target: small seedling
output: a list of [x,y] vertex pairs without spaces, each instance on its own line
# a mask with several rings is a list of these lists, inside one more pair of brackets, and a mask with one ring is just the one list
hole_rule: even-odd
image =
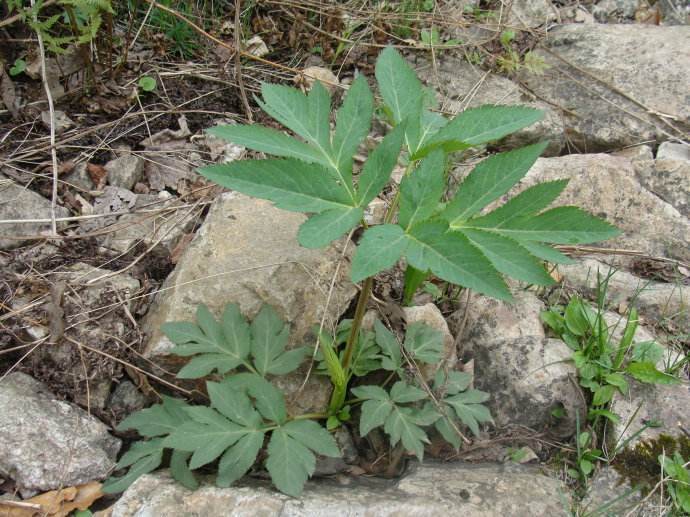
[[10,68],[9,73],[13,77],[25,72],[27,65],[25,60],[23,59],[16,59],[14,62],[13,66]]
[[156,89],[157,84],[156,79],[150,76],[146,75],[139,78],[138,85],[141,90],[145,92],[150,92]]

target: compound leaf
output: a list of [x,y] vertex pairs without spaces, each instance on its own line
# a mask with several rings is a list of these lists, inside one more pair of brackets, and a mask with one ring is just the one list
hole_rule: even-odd
[[108,479],[104,484],[101,489],[104,493],[113,494],[121,492],[125,490],[135,481],[141,476],[150,472],[158,468],[162,462],[163,454],[163,448],[159,448],[144,456],[133,464],[129,468],[127,473],[121,477]]
[[395,335],[389,330],[377,319],[374,324],[376,338],[376,342],[380,348],[381,352],[381,367],[386,370],[391,371],[399,371],[402,367],[402,355],[400,349],[400,345]]
[[414,402],[428,398],[427,393],[419,388],[408,384],[402,381],[398,381],[392,386],[390,393],[390,398],[394,403],[399,404]]
[[424,451],[424,443],[429,443],[428,437],[424,431],[417,423],[414,414],[414,410],[411,408],[395,406],[393,410],[388,417],[384,425],[384,431],[389,435],[392,445],[396,445],[400,440],[405,449],[414,453],[420,461],[423,459]]
[[184,401],[163,395],[162,397],[163,403],[136,412],[130,415],[126,418],[117,426],[117,430],[122,431],[134,429],[142,436],[149,437],[153,437],[166,435],[175,430],[180,424],[188,419],[185,409],[189,407]]
[[[281,365],[297,367],[301,361],[290,364],[280,360],[280,356],[285,353],[285,348],[289,338],[289,326],[284,323],[272,307],[264,304],[250,326],[252,338],[251,353],[254,365],[259,374],[263,376],[272,373],[277,364]],[[287,373],[293,370],[289,370],[282,373]],[[285,368],[277,368],[280,370]]]
[[368,434],[371,430],[384,424],[386,420],[393,408],[393,403],[389,400],[377,400],[371,399],[366,401],[362,404],[359,431],[361,436]]

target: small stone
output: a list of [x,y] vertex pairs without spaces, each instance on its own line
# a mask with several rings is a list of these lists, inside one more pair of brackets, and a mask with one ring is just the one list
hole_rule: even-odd
[[295,80],[300,81],[302,76],[304,79],[304,84],[307,90],[310,90],[315,81],[319,81],[331,94],[339,84],[339,81],[336,75],[330,70],[326,68],[317,66],[312,66],[304,69],[301,73]]
[[[7,220],[51,219],[51,205],[50,201],[27,187],[21,186],[0,173],[0,219]],[[0,228],[0,249],[12,249],[30,241],[19,237],[24,236],[37,236],[50,232],[50,222],[46,223],[17,223],[3,224]],[[55,211],[58,218],[67,217],[71,214],[65,207],[57,206]],[[64,227],[65,223],[58,223],[58,228]]]
[[690,162],[690,145],[686,144],[669,142],[662,142],[658,149],[656,157],[657,160],[669,160]]
[[365,211],[364,218],[368,225],[373,225],[382,224],[387,210],[387,203],[383,200],[379,198],[375,198],[367,207]]
[[107,406],[113,411],[119,414],[128,415],[144,408],[148,400],[131,381],[125,380],[118,384],[108,400]]
[[120,448],[120,440],[110,436],[105,425],[78,407],[55,398],[43,384],[22,373],[12,373],[0,381],[0,475],[11,478],[22,492],[31,493],[38,491],[45,491],[82,484],[95,480],[101,480],[108,476],[115,463],[115,458]]
[[[74,121],[69,118],[65,112],[58,110],[54,111],[54,117],[55,131],[57,135],[75,126]],[[41,114],[41,119],[46,128],[50,129],[51,127],[50,111],[42,111]]]
[[270,51],[268,47],[261,37],[256,35],[251,38],[245,42],[245,48],[247,52],[257,57],[262,57],[269,53]]
[[144,160],[139,156],[132,154],[125,154],[113,160],[104,165],[107,172],[107,179],[109,184],[121,188],[131,190],[137,182],[141,181],[144,171]]
[[507,25],[527,29],[541,26],[558,19],[558,10],[555,8],[550,0],[512,0],[509,11]]
[[422,323],[440,332],[443,340],[443,350],[440,363],[434,364],[430,364],[418,363],[422,376],[427,382],[431,382],[439,369],[446,368],[454,368],[457,358],[457,352],[455,346],[455,341],[441,312],[435,304],[430,303],[421,306],[405,307],[403,308],[408,328],[411,324],[418,323]]

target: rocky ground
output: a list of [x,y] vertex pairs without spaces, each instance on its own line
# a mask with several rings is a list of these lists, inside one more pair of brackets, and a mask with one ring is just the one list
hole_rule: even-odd
[[[502,70],[491,59],[478,64],[466,50],[411,50],[407,58],[449,113],[488,103],[531,105],[547,111],[544,120],[481,152],[549,139],[550,146],[517,189],[545,180],[567,178],[571,181],[557,203],[577,205],[616,224],[624,234],[595,248],[563,248],[576,262],[553,270],[559,285],[548,290],[513,284],[516,300],[512,305],[465,292],[455,300],[421,293],[412,308],[397,312],[401,279],[390,275],[377,279],[373,309],[408,322],[423,320],[446,333],[446,365],[474,369],[476,387],[491,394],[489,405],[496,424],[456,455],[435,454],[421,466],[410,462],[402,479],[371,477],[356,449],[341,464],[309,482],[301,500],[282,496],[257,477],[227,490],[206,485],[193,492],[178,485],[163,471],[144,476],[119,498],[101,498],[93,508],[113,517],[199,515],[592,515],[661,515],[667,502],[629,489],[636,483],[635,468],[622,462],[600,465],[584,489],[566,474],[568,453],[587,406],[568,347],[545,329],[539,313],[575,293],[596,300],[596,275],[617,268],[609,283],[607,319],[613,328],[634,304],[643,322],[636,341],[655,340],[666,348],[662,368],[674,363],[683,382],[670,386],[632,385],[629,395],[613,401],[622,423],[606,428],[607,439],[632,447],[664,435],[686,440],[690,432],[690,394],[687,373],[690,327],[690,93],[690,31],[686,2],[672,0],[571,2],[513,0],[498,3],[499,22],[449,25],[446,30],[459,39],[494,41],[506,27],[528,40],[543,69]],[[53,217],[46,140],[16,138],[6,95],[0,167],[0,495],[0,515],[23,515],[21,501],[37,494],[106,479],[133,437],[113,430],[127,415],[158,400],[160,393],[193,398],[196,386],[179,384],[171,374],[182,366],[159,329],[164,321],[189,319],[200,302],[216,311],[233,301],[251,318],[263,303],[272,304],[291,325],[293,344],[310,339],[312,326],[323,321],[328,329],[350,313],[358,290],[348,281],[351,247],[341,241],[321,251],[299,247],[295,234],[304,217],[205,183],[194,170],[202,164],[247,158],[247,150],[203,134],[204,128],[231,118],[225,108],[202,117],[181,109],[164,119],[170,127],[140,123],[136,142],[123,126],[99,148],[100,163],[91,150],[80,150],[85,121],[68,111],[80,127],[63,129],[59,196],[55,212],[60,238],[45,238]],[[303,387],[303,373],[287,378],[282,386],[295,411],[322,407],[329,397],[320,378],[313,378]],[[440,4],[448,20],[460,20],[473,1]],[[452,176],[457,182],[483,154],[456,166]],[[367,217],[376,222],[388,200],[375,200]],[[644,422],[658,420],[662,425],[635,435]],[[566,410],[562,418],[554,417],[556,407]]]

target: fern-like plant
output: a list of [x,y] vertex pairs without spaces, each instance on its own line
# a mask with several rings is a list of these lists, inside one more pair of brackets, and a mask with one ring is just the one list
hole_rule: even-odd
[[[264,440],[268,438],[266,467],[278,489],[297,496],[314,468],[314,454],[337,454],[337,448],[329,432],[314,421],[324,420],[330,430],[358,415],[361,436],[380,426],[391,442],[421,458],[428,439],[426,428],[432,426],[453,446],[460,447],[464,425],[477,435],[481,424],[492,420],[484,405],[489,395],[470,388],[471,378],[467,373],[440,370],[429,387],[415,372],[421,363],[439,364],[443,347],[441,333],[423,325],[410,325],[402,342],[379,321],[371,331],[360,329],[375,275],[403,259],[406,264],[404,301],[408,301],[429,275],[506,301],[512,298],[503,276],[544,286],[553,283],[542,262],[568,263],[569,259],[550,245],[588,243],[617,236],[615,227],[575,207],[548,208],[566,186],[567,180],[537,184],[494,209],[486,208],[506,194],[527,172],[547,145],[540,143],[487,157],[472,170],[452,197],[445,198],[449,154],[494,141],[541,119],[544,113],[528,107],[488,106],[468,110],[449,120],[435,112],[420,81],[395,49],[384,49],[376,63],[376,77],[385,115],[392,128],[357,171],[352,158],[370,131],[376,101],[364,77],[357,77],[349,89],[331,127],[331,99],[326,89],[317,81],[308,94],[285,86],[263,84],[260,107],[297,136],[259,125],[233,125],[209,129],[213,135],[279,158],[241,161],[199,169],[202,175],[228,188],[274,202],[278,208],[311,214],[298,231],[299,244],[312,248],[323,247],[360,226],[364,229],[352,261],[351,280],[363,283],[353,319],[342,322],[335,336],[320,335],[317,371],[327,374],[333,387],[330,404],[323,413],[288,416],[282,394],[269,383],[269,377],[294,371],[306,356],[304,347],[286,351],[287,328],[270,309],[264,309],[249,326],[234,305],[227,308],[220,324],[202,307],[197,314],[197,323],[168,323],[162,329],[177,346],[172,353],[193,358],[178,374],[184,378],[199,378],[215,372],[225,380],[207,383],[211,407],[185,407],[175,430],[166,424],[178,406],[170,400],[125,419],[120,428],[134,428],[151,440],[124,455],[120,467],[131,465],[129,473],[105,487],[113,492],[161,462],[161,448],[172,448],[171,470],[180,481],[189,482],[189,471],[218,459],[219,483],[224,486],[239,478],[252,466]],[[369,227],[363,220],[365,208],[388,186],[394,193],[383,223]],[[366,376],[377,369],[390,372],[382,385],[366,384]],[[401,185],[390,184],[391,173],[399,162],[407,166]],[[364,378],[352,388],[354,377]]]

